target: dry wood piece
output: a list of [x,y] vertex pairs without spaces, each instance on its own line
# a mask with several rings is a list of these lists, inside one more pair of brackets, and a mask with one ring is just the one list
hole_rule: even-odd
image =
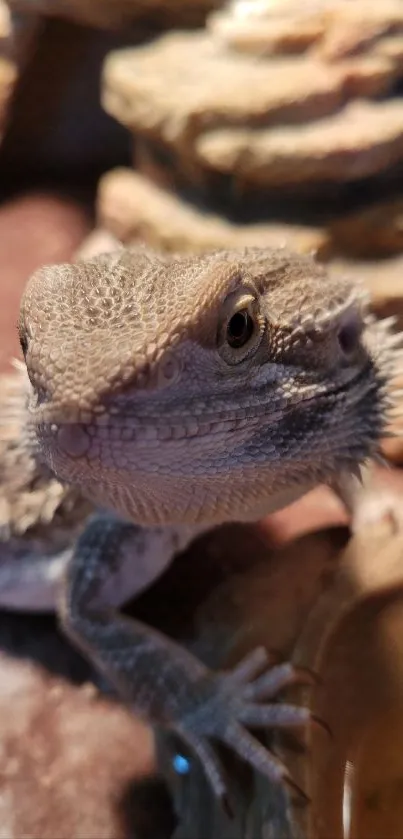
[[325,232],[313,227],[269,221],[252,224],[236,224],[208,212],[203,212],[175,195],[153,184],[140,174],[130,170],[121,168],[108,173],[100,180],[98,192],[98,222],[126,245],[140,238],[155,247],[170,251],[184,251],[199,252],[222,247],[262,246],[277,247],[283,243],[301,252],[323,255],[328,248],[328,239]]
[[153,23],[166,24],[179,24],[194,25],[202,23],[207,13],[219,6],[219,0],[6,0],[12,10],[72,19],[82,23],[103,27],[122,27],[140,20],[146,20]]

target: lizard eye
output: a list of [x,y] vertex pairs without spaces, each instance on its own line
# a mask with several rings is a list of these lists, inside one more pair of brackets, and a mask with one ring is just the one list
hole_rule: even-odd
[[226,339],[228,344],[232,349],[242,348],[250,339],[254,330],[254,321],[247,309],[243,309],[232,315],[227,324]]
[[259,313],[257,298],[248,289],[242,290],[232,294],[225,301],[222,312],[218,332],[218,349],[222,358],[230,365],[237,365],[253,354],[260,344],[264,328],[264,323]]

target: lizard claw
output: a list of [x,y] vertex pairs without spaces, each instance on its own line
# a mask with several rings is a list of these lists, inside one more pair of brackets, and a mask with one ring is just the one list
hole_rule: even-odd
[[215,796],[223,802],[228,800],[228,790],[224,771],[212,741],[220,741],[256,770],[263,773],[274,783],[287,783],[293,788],[293,782],[286,767],[281,760],[277,757],[249,732],[248,728],[291,728],[303,726],[312,719],[308,708],[277,702],[266,702],[286,686],[296,681],[312,681],[310,675],[293,668],[291,664],[286,663],[269,668],[263,674],[257,675],[269,658],[260,647],[242,660],[233,671],[223,674],[209,674],[194,685],[194,691],[187,709],[182,708],[182,714],[174,728],[199,758]]

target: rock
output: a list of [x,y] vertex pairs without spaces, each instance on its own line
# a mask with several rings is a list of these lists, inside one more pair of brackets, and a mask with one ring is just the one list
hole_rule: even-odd
[[204,166],[222,173],[237,172],[236,177],[241,181],[255,182],[268,188],[296,186],[321,182],[340,183],[372,176],[383,171],[403,159],[403,103],[398,99],[373,103],[363,101],[351,103],[339,113],[314,122],[308,122],[302,126],[252,130],[248,128],[219,129],[205,133],[198,138],[195,144],[197,157]]
[[101,228],[95,228],[84,240],[74,255],[74,261],[91,259],[100,254],[114,251],[122,247],[121,242],[108,231]]
[[[101,695],[91,682],[75,685],[68,682],[67,663],[78,673],[86,668],[78,663],[78,657],[57,636],[50,622],[19,617],[20,628],[15,617],[2,615],[0,635],[0,709],[1,793],[0,810],[3,835],[11,839],[40,836],[44,839],[111,839],[128,839],[134,835],[142,836],[135,826],[142,823],[152,830],[152,815],[135,803],[135,788],[153,769],[153,745],[150,732],[118,703]],[[45,667],[52,669],[57,656],[63,662],[64,676],[45,671]],[[35,659],[38,652],[42,663]]]
[[206,14],[219,5],[219,0],[65,0],[61,3],[57,0],[7,0],[11,9],[16,12],[28,12],[40,15],[62,17],[93,26],[120,28],[141,21],[150,23],[154,25],[196,25],[202,23]]
[[[147,45],[110,53],[104,65],[102,101],[106,110],[135,133],[161,140],[182,155],[194,155],[196,142],[213,130],[226,127],[279,125],[283,122],[296,123],[322,118],[338,110],[346,99],[345,76],[338,66],[326,67],[326,72],[320,63],[307,61],[304,57],[281,58],[277,61],[257,61],[241,54],[222,50],[216,42],[204,32],[167,34]],[[183,67],[187,67],[187,74],[183,74]]]
[[239,0],[227,4],[224,9],[211,14],[207,22],[207,27],[216,39],[221,41],[226,45],[239,51],[270,55],[303,52],[325,34],[326,26],[321,9],[324,4],[307,2],[303,7],[294,0],[281,0],[273,3],[249,0]]
[[384,3],[375,5],[369,0],[325,0],[309,0],[303,6],[294,0],[246,0],[235,0],[223,9],[211,14],[208,21],[208,29],[227,46],[237,50],[269,55],[278,53],[303,52],[313,47],[324,60],[331,61],[366,52],[377,51],[378,44],[387,39],[392,32],[392,39],[403,31],[403,16],[400,0],[388,0]]
[[398,329],[403,329],[403,256],[397,256],[387,259],[370,261],[346,259],[335,259],[330,264],[332,270],[338,273],[342,273],[363,282],[369,291],[373,310],[380,317],[397,316]]
[[401,34],[400,36],[386,37],[381,40],[376,46],[375,50],[377,54],[392,60],[400,76],[403,70],[403,37]]
[[325,61],[318,51],[309,51],[300,55],[260,58],[230,48],[217,37],[213,24],[210,31],[169,34],[137,48],[111,52],[104,65],[102,101],[105,109],[136,136],[159,146],[161,155],[171,156],[170,165],[181,173],[185,182],[197,187],[208,186],[209,173],[231,176],[235,185],[259,185],[260,191],[293,186],[349,182],[381,173],[403,158],[403,106],[401,100],[372,101],[391,90],[401,71],[401,35],[396,50],[392,49],[391,24],[383,26],[388,35],[387,50],[380,50],[381,40],[376,41],[377,50],[342,56],[339,60]]
[[[151,244],[171,250],[203,250],[236,242],[276,244],[285,242],[298,250],[312,251],[323,261],[334,255],[358,257],[389,256],[402,252],[398,200],[383,198],[382,206],[342,213],[357,206],[352,197],[355,182],[372,183],[385,196],[386,179],[394,172],[398,178],[403,155],[403,99],[392,94],[403,69],[403,8],[399,0],[390,0],[374,7],[365,0],[311,0],[302,6],[294,1],[240,0],[208,16],[205,31],[167,34],[139,47],[111,52],[104,64],[102,98],[104,108],[133,134],[135,176],[116,171],[102,178],[98,196],[99,222],[124,242],[143,237]],[[335,196],[339,199],[338,210],[333,202]]]
[[[400,198],[386,200],[324,222],[322,226],[305,225],[285,220],[265,219],[263,207],[260,222],[238,223],[223,214],[214,213],[206,204],[202,206],[192,203],[178,192],[157,184],[163,180],[159,172],[148,167],[149,178],[140,172],[122,168],[111,171],[101,178],[98,185],[97,210],[99,223],[113,234],[111,245],[118,240],[125,244],[141,239],[156,247],[171,251],[202,251],[217,247],[224,247],[256,245],[279,246],[286,244],[297,251],[313,253],[321,260],[327,261],[331,258],[336,265],[338,256],[341,269],[366,274],[381,311],[383,297],[390,295],[389,275],[395,275],[394,284],[399,283],[400,261],[386,260],[373,263],[369,259],[401,254],[403,247],[403,204]],[[376,278],[380,271],[387,275],[384,283],[376,284]],[[393,303],[388,308],[393,311]]]
[[[367,259],[398,254],[403,251],[403,199],[399,197],[372,204],[352,213],[348,213],[329,224],[329,235],[335,249],[344,254]],[[377,271],[382,270],[382,263],[377,265]]]
[[326,61],[336,61],[347,56],[377,52],[379,47],[385,40],[395,36],[399,39],[403,31],[403,12],[399,0],[388,0],[381,4],[374,4],[369,0],[359,0],[353,3],[348,0],[333,0],[333,2],[326,2],[323,16],[326,22],[324,36],[317,46],[318,51]]
[[382,449],[385,456],[389,461],[400,467],[403,467],[403,407],[402,410],[402,416],[395,422],[393,427],[396,431],[396,436],[392,438],[384,440],[382,445]]
[[398,40],[403,30],[403,13],[399,0],[389,0],[379,5],[366,0],[318,0],[309,0],[303,5],[293,0],[235,0],[223,9],[210,15],[207,25],[214,37],[230,48],[255,54],[271,55],[306,51],[311,48],[326,61],[335,61],[358,54],[378,52],[378,47],[387,41]]
[[255,246],[277,246],[287,244],[299,251],[320,254],[325,253],[328,243],[325,232],[308,226],[277,223],[268,221],[254,224],[237,224],[209,212],[200,210],[179,197],[155,185],[138,173],[127,169],[116,169],[100,178],[97,201],[98,222],[126,245],[140,238],[152,246],[170,251],[195,251],[200,252],[220,247]]
[[90,228],[90,222],[87,213],[77,202],[49,194],[32,193],[6,202],[0,208],[0,267],[2,279],[2,293],[8,305],[0,306],[0,324],[1,344],[0,369],[5,369],[11,356],[20,354],[17,331],[15,325],[18,321],[18,316],[21,293],[30,274],[40,266],[54,262],[68,261]]

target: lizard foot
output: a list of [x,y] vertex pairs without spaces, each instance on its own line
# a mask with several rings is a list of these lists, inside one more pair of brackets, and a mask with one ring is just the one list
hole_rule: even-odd
[[228,800],[225,776],[214,742],[218,741],[275,783],[293,782],[284,764],[249,732],[249,728],[292,728],[304,725],[311,719],[309,709],[276,701],[281,690],[295,681],[312,682],[314,678],[308,672],[294,669],[291,664],[273,664],[264,648],[260,647],[248,655],[233,670],[214,672],[206,666],[186,648],[149,626],[110,608],[123,588],[126,579],[134,583],[137,558],[138,580],[143,583],[144,555],[150,565],[159,556],[159,564],[177,548],[177,534],[164,528],[143,529],[103,516],[95,516],[79,539],[67,570],[60,596],[60,615],[64,629],[70,637],[117,689],[129,706],[153,725],[163,726],[175,732],[199,758],[215,795],[225,804]]
[[[268,657],[264,648],[258,648],[241,661],[234,670],[224,674],[210,674],[199,682],[198,689],[192,693],[188,708],[181,707],[181,718],[174,728],[200,760],[215,796],[220,799],[228,809],[227,785],[224,771],[211,740],[221,741],[250,765],[276,783],[287,783],[305,797],[303,791],[296,786],[283,762],[249,733],[248,728],[293,728],[303,726],[312,719],[308,708],[277,702],[266,702],[275,697],[283,688],[298,681],[312,683],[313,679],[309,673],[298,670],[287,662],[267,669]],[[258,675],[264,666],[266,671]]]

